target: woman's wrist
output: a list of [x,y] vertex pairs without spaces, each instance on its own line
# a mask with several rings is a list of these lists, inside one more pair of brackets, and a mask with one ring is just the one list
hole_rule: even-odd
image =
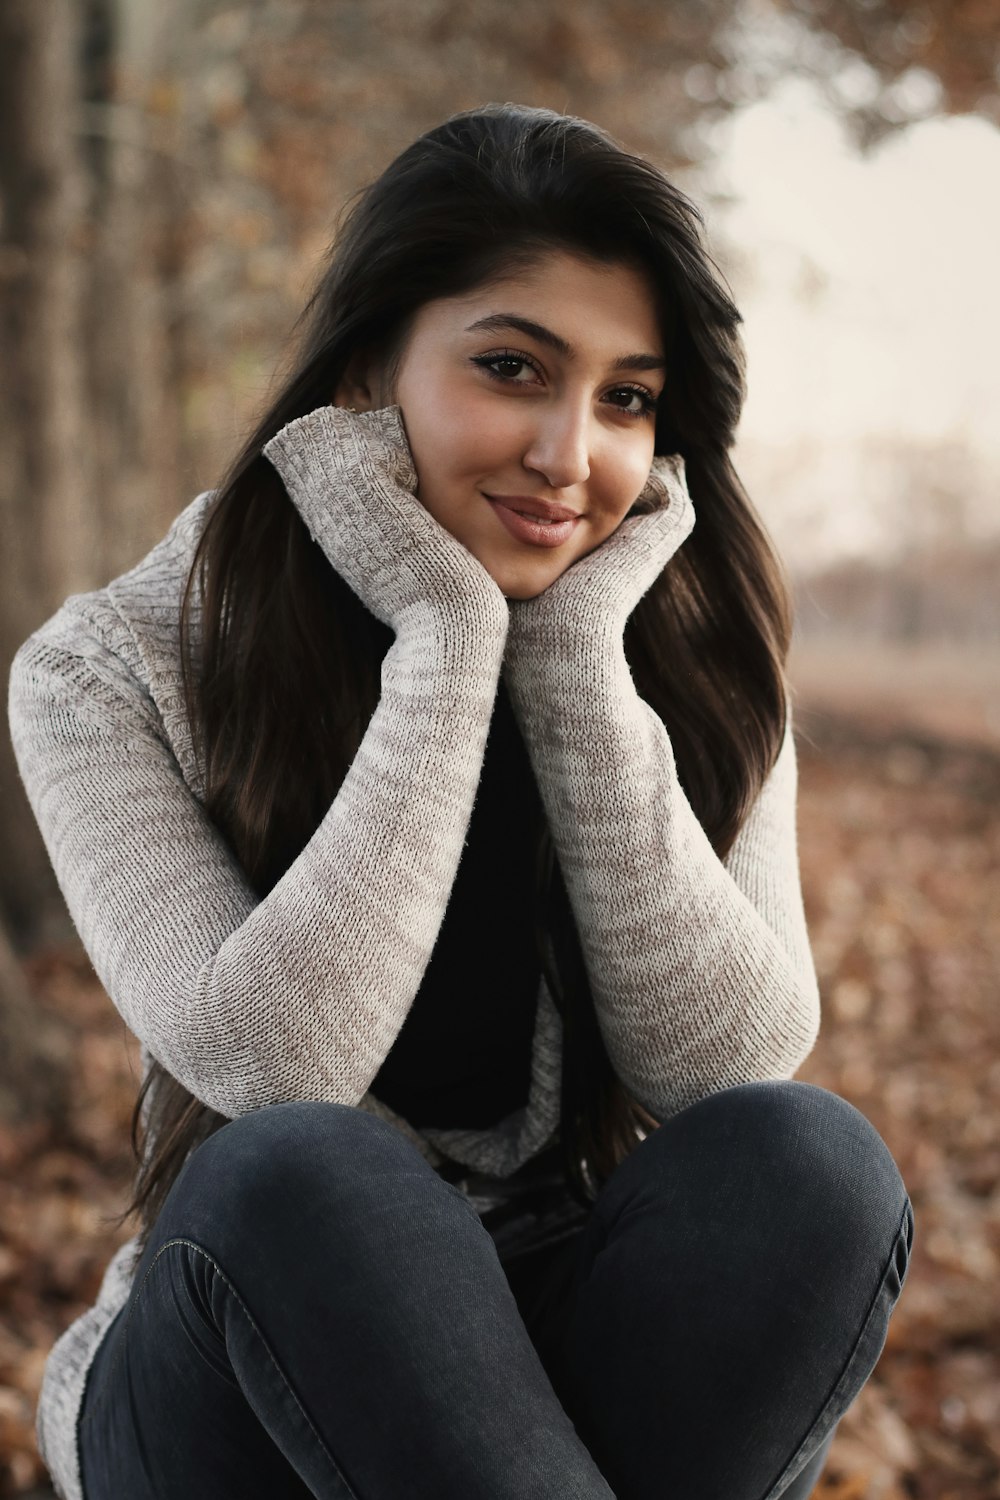
[[507,660],[514,669],[526,669],[533,675],[576,677],[576,673],[566,669],[571,664],[606,657],[622,644],[627,611],[616,609],[608,598],[600,593],[570,592],[558,594],[552,588],[528,600],[511,602],[510,622],[507,634]]
[[510,615],[506,599],[495,586],[492,591],[485,589],[454,593],[448,598],[429,597],[417,599],[401,607],[396,620],[397,639],[412,649],[424,650],[430,660],[460,669],[464,665],[468,668],[495,668],[498,675],[508,639]]
[[567,629],[554,618],[535,618],[529,627],[519,612],[520,606],[514,606],[503,662],[503,676],[518,716],[532,719],[584,709],[595,726],[603,717],[618,718],[624,704],[635,692],[620,626],[606,619],[584,623],[575,620]]

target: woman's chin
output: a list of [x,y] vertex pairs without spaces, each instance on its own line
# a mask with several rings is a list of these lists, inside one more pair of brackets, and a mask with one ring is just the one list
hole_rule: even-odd
[[500,585],[505,597],[511,602],[526,601],[538,597],[555,580],[547,579],[542,583],[538,582],[508,585]]
[[551,585],[564,569],[547,569],[507,567],[502,566],[488,569],[504,596],[511,601],[524,601],[537,597]]

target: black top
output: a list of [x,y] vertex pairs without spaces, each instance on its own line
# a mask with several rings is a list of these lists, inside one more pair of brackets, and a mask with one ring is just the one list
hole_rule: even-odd
[[501,678],[486,748],[481,777],[466,841],[439,936],[419,990],[398,1037],[372,1083],[372,1092],[417,1127],[488,1127],[527,1102],[531,1053],[540,971],[534,935],[535,862],[538,834],[545,817],[528,756]]

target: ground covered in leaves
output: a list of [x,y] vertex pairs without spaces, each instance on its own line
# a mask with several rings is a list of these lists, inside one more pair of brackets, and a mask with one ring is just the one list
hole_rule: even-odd
[[[916,1242],[909,1275],[879,1367],[838,1431],[816,1500],[996,1500],[1000,1495],[1000,1012],[1000,751],[985,744],[967,747],[836,717],[800,715],[800,839],[807,906],[825,1003],[822,1038],[799,1076],[842,1094],[874,1121],[901,1167],[916,1210]],[[0,1496],[25,1495],[45,1483],[32,1439],[33,1412],[47,1350],[62,1328],[91,1302],[108,1256],[129,1230],[114,1227],[131,1173],[127,1131],[139,1075],[136,1049],[78,952],[38,954],[30,965],[39,1004],[59,1014],[75,1035],[79,1072],[71,1133],[57,1140],[43,1127],[0,1138]]]

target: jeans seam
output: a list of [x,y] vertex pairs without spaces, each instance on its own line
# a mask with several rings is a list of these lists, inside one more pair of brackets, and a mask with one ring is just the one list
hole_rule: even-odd
[[[828,1394],[791,1457],[770,1487],[763,1493],[762,1500],[777,1500],[781,1493],[779,1486],[797,1477],[789,1471],[816,1430],[841,1388],[874,1317],[890,1271],[895,1263],[900,1242],[908,1233],[912,1205],[907,1195],[898,1225],[869,1306],[858,1333],[841,1369]],[[909,1265],[909,1253],[899,1285],[901,1291]],[[808,1454],[798,1473],[813,1455]]]
[[[158,1250],[135,1292],[129,1312],[121,1331],[122,1348],[135,1307],[148,1279],[160,1258],[169,1249],[176,1246],[185,1246],[203,1256],[214,1268],[232,1295],[260,1342],[275,1369],[337,1477],[344,1485],[352,1500],[358,1500],[356,1493],[347,1480],[299,1398],[252,1314],[231,1279],[210,1253],[195,1242],[183,1237],[174,1237],[164,1243]],[[111,1375],[122,1358],[122,1350],[118,1350],[105,1375],[101,1392],[95,1394],[91,1410],[81,1417],[81,1423],[90,1419],[108,1387]]]

